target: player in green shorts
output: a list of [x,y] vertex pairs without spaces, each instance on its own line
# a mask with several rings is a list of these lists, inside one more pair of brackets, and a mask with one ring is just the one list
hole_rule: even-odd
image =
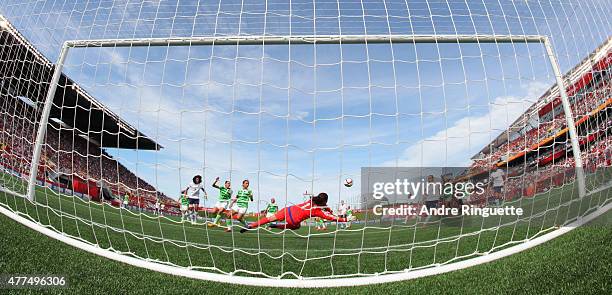
[[243,180],[242,184],[242,188],[237,192],[236,197],[232,199],[231,206],[230,219],[227,223],[227,229],[224,231],[230,232],[232,226],[231,219],[234,219],[234,214],[236,219],[246,228],[248,224],[244,221],[244,217],[248,209],[248,203],[253,200],[253,195],[252,190],[249,189],[249,180]]
[[230,181],[225,180],[224,186],[219,186],[219,177],[216,178],[212,185],[215,189],[216,187],[219,191],[219,196],[218,201],[210,214],[216,214],[213,224],[209,223],[208,226],[211,227],[218,225],[220,219],[222,215],[225,211],[230,209],[230,202],[232,194],[231,185]]

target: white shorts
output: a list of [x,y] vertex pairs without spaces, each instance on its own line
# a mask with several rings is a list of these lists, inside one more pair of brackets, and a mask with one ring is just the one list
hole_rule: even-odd
[[229,201],[218,201],[215,206],[215,208],[220,209],[228,209],[229,205]]
[[245,214],[247,212],[248,208],[246,207],[240,207],[236,204],[235,203],[232,207],[232,210],[240,214]]
[[267,218],[269,218],[275,215],[275,213],[273,213],[267,212],[266,215]]
[[188,209],[188,205],[181,205],[180,208],[181,211],[187,211]]

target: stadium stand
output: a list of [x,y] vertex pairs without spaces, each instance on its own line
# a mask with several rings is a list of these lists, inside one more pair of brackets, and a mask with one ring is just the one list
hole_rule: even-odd
[[[162,147],[98,102],[68,77],[63,74],[59,82],[66,87],[60,87],[55,95],[46,137],[46,142],[38,174],[38,181],[85,198],[100,201],[100,187],[109,187],[114,195],[121,196],[129,195],[129,207],[152,210],[158,198],[164,204],[168,214],[178,214],[179,203],[157,191],[155,187],[136,175],[106,152],[104,148],[118,148],[158,150]],[[0,105],[0,164],[5,168],[22,175],[28,174],[41,105],[44,101],[53,70],[53,64],[32,46],[11,24],[5,21],[5,27],[0,27],[0,97],[2,101]],[[107,200],[117,206],[120,200]]]
[[[465,175],[460,179],[480,179],[488,177],[489,173],[497,167],[504,168],[508,176],[504,197],[508,200],[521,196],[530,196],[547,190],[554,186],[561,185],[574,178],[574,158],[569,141],[568,129],[565,123],[564,114],[557,88],[552,86],[540,99],[503,133],[472,158],[473,162]],[[610,166],[612,162],[612,49],[612,38],[598,48],[565,76],[570,85],[567,90],[578,133],[583,162],[587,170],[591,172],[602,166]],[[485,204],[485,199],[471,201],[477,204]]]
[[[494,194],[491,187],[487,187],[485,193],[471,196],[463,203],[480,206],[484,206],[501,198],[508,201],[523,197],[529,197],[573,181],[576,173],[573,155],[564,113],[556,84],[550,88],[510,126],[472,158],[470,166],[461,174],[455,176],[451,181],[488,182],[491,174],[497,167],[502,168],[507,176],[502,196]],[[578,134],[582,153],[581,157],[587,172],[594,172],[598,167],[612,166],[612,39],[611,37],[565,75],[568,95]],[[415,204],[402,200],[386,200],[387,207],[396,207]],[[367,197],[361,196],[362,209],[366,210],[371,209]]]

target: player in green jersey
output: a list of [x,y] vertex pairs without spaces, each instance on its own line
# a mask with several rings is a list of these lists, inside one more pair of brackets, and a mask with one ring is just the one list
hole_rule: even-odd
[[347,220],[346,227],[347,229],[351,227],[351,221],[354,219],[353,212],[352,208],[349,205],[346,212]]
[[317,217],[315,220],[315,225],[316,225],[315,229],[319,231],[323,231],[327,230],[327,227],[324,219]]
[[123,198],[123,207],[124,209],[128,209],[129,205],[129,197],[130,199],[129,193],[126,192]]
[[231,231],[231,219],[236,219],[246,228],[248,224],[244,221],[244,217],[248,209],[248,203],[253,200],[253,194],[251,189],[249,189],[249,180],[244,179],[242,183],[242,188],[237,192],[236,197],[232,199],[231,206],[230,219],[227,225],[227,232]]
[[215,188],[219,190],[219,197],[218,201],[210,214],[216,214],[214,221],[211,225],[209,222],[208,226],[211,227],[218,225],[220,219],[222,215],[225,211],[230,209],[230,201],[232,197],[231,182],[226,180],[223,186],[219,186],[219,177],[216,178],[212,185]]
[[270,217],[276,213],[277,211],[278,213],[278,206],[275,201],[275,198],[271,198],[270,202],[265,209],[266,217]]
[[271,217],[278,212],[278,206],[275,201],[275,198],[271,198],[270,203],[269,202],[264,212],[266,217],[269,218]]
[[183,194],[181,194],[181,196],[179,198],[180,208],[182,220],[185,220],[188,213],[189,207],[189,199],[187,195]]

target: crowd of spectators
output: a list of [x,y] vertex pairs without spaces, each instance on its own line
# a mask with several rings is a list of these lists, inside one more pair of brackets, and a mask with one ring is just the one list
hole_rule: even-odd
[[[507,175],[504,185],[504,190],[502,194],[498,195],[494,194],[491,187],[487,187],[485,192],[470,199],[470,204],[483,206],[489,203],[496,198],[500,198],[509,201],[521,197],[529,197],[549,190],[574,180],[575,176],[575,159],[573,155],[565,155],[547,165],[540,166],[518,165],[511,167],[507,167],[505,173]],[[584,147],[581,157],[583,164],[587,173],[595,172],[598,167],[612,167],[612,134],[610,134],[610,124],[607,124],[608,130],[607,135],[592,143]]]
[[[160,193],[151,185],[137,176],[97,145],[80,136],[77,130],[70,128],[60,127],[59,124],[50,123],[47,128],[46,143],[42,152],[38,178],[43,180],[50,171],[55,175],[62,175],[76,181],[97,183],[101,180],[112,190],[113,194],[122,199],[128,197],[130,207],[154,210],[156,201],[162,203],[168,211],[178,209],[178,202]],[[15,99],[11,100],[9,96],[2,96],[5,100],[0,106],[0,152],[2,165],[22,174],[28,174],[33,152],[33,144],[36,134],[34,115],[30,107]]]
[[[554,107],[549,112],[557,112],[547,116],[539,115],[539,121],[538,125],[518,135],[511,136],[511,140],[494,148],[488,153],[482,153],[474,159],[468,174],[483,177],[495,170],[499,162],[504,163],[513,156],[517,155],[521,152],[525,152],[524,158],[519,157],[518,163],[503,165],[508,177],[506,182],[504,198],[512,199],[518,196],[527,196],[542,192],[571,180],[575,177],[575,162],[568,136],[556,137],[559,132],[567,127],[565,115],[560,107]],[[588,173],[594,171],[597,167],[612,166],[612,106],[607,106],[581,126],[577,127],[582,151],[581,157],[583,164]],[[592,74],[594,79],[579,89],[570,97],[572,113],[577,121],[590,113],[598,107],[607,102],[612,96],[611,74],[605,71]],[[486,203],[486,199],[478,199],[472,201],[482,204]],[[552,141],[544,140],[551,137]]]
[[[521,152],[528,152],[532,150],[534,146],[546,139],[554,136],[563,129],[567,127],[566,121],[564,113],[561,111],[555,114],[549,121],[541,121],[535,126],[523,133],[514,136],[514,139],[493,148],[491,152],[486,154],[482,154],[478,159],[474,159],[472,166],[472,170],[477,171],[485,171],[490,169],[499,162],[506,160],[515,155]],[[595,108],[601,105],[611,98],[612,90],[612,85],[610,82],[610,74],[604,74],[590,84],[586,86],[571,97],[573,103],[571,108],[576,121],[589,113]]]

